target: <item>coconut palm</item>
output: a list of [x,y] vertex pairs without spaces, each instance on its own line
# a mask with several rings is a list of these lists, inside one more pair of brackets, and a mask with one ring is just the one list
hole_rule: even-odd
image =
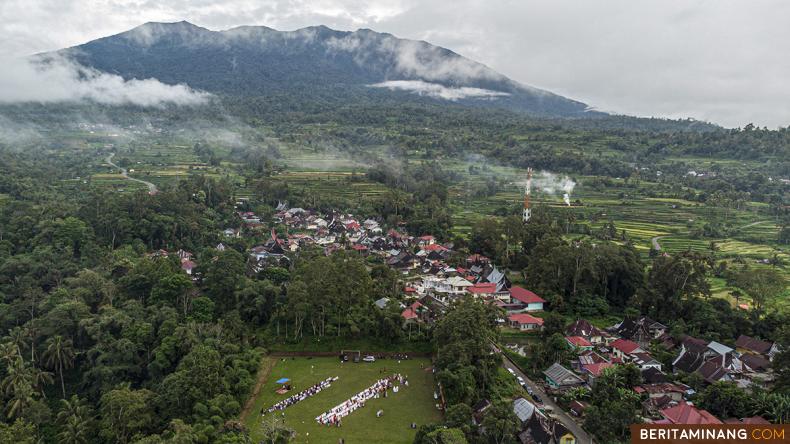
[[72,395],[69,399],[61,399],[61,408],[58,412],[56,419],[59,424],[65,425],[70,417],[75,416],[86,419],[90,416],[90,409],[84,400],[80,398],[76,395]]
[[46,345],[46,349],[43,355],[44,362],[48,367],[56,370],[59,376],[61,384],[63,399],[66,395],[63,374],[64,369],[72,368],[74,361],[75,355],[72,339],[64,339],[61,335],[57,335],[48,339]]
[[88,421],[76,415],[72,415],[67,418],[65,423],[62,426],[62,430],[57,434],[58,442],[66,444],[83,444],[88,442],[88,438],[89,430]]

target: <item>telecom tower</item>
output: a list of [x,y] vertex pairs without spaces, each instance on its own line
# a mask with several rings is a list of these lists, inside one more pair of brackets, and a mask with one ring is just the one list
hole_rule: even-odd
[[530,198],[531,190],[532,168],[527,168],[527,181],[525,186],[524,205],[522,218],[524,223],[526,223],[530,220],[531,216]]

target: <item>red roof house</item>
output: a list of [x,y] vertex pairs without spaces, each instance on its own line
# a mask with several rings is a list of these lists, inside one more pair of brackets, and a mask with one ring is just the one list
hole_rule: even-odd
[[566,336],[565,338],[568,343],[572,348],[577,349],[590,350],[594,347],[589,341],[584,338],[580,336]]
[[606,361],[601,363],[585,364],[581,366],[581,370],[592,376],[592,378],[599,377],[604,369],[613,367],[615,365]]
[[520,330],[529,330],[540,329],[543,324],[543,319],[535,317],[526,313],[520,313],[516,314],[511,314],[508,318],[511,327],[517,328]]
[[624,339],[616,339],[611,345],[615,355],[621,358],[632,353],[642,350],[638,344],[632,341]]
[[496,292],[497,283],[477,283],[467,288],[466,290],[473,295],[477,297],[488,297],[493,296]]
[[543,310],[546,301],[531,291],[518,286],[512,286],[510,289],[511,298],[514,303],[519,302],[527,306],[526,311],[536,311]]
[[724,424],[720,420],[710,413],[705,410],[699,409],[692,405],[685,403],[681,403],[676,406],[664,409],[660,411],[662,416],[672,424],[690,424],[697,425]]

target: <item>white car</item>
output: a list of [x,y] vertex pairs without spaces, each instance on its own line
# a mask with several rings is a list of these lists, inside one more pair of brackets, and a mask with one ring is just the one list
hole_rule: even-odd
[[517,377],[517,380],[521,386],[522,385],[525,383],[524,379],[520,376]]
[[375,362],[375,357],[371,355],[367,355],[369,356],[365,356],[363,359],[364,362]]
[[513,369],[509,368],[507,368],[508,372],[512,375],[515,375],[515,371],[514,373]]

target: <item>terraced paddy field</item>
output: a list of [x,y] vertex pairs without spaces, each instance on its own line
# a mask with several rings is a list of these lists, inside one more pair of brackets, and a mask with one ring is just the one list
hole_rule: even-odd
[[328,171],[288,171],[274,177],[286,181],[292,187],[305,190],[317,194],[325,194],[353,198],[363,197],[370,198],[376,198],[388,192],[388,188],[384,185],[367,180],[363,173]]
[[[381,360],[371,363],[342,363],[336,358],[269,358],[263,364],[264,371],[270,369],[256,399],[248,414],[242,419],[247,427],[254,442],[261,441],[261,421],[267,418],[260,415],[261,409],[266,409],[277,402],[329,377],[340,377],[330,387],[285,409],[283,413],[275,413],[297,432],[295,443],[337,443],[342,438],[349,444],[379,443],[404,444],[412,442],[416,431],[409,426],[413,423],[422,425],[441,421],[441,413],[436,407],[434,397],[435,386],[429,359],[412,359],[400,361],[389,359]],[[389,392],[389,397],[369,400],[364,407],[353,412],[344,418],[341,427],[331,427],[317,424],[315,417],[348,399],[371,385],[377,380],[394,373],[399,373],[408,377],[409,385],[401,387],[398,393]],[[294,389],[289,394],[279,395],[274,392],[281,385],[274,382],[283,377],[291,379]],[[378,410],[384,411],[382,417],[375,417]]]

